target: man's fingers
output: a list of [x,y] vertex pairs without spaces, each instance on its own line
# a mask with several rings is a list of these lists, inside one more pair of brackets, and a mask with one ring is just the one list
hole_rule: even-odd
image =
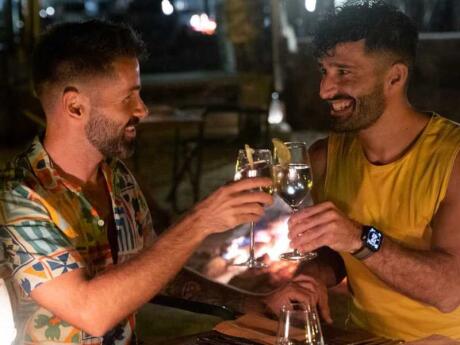
[[290,245],[294,248],[304,251],[311,251],[323,246],[327,244],[327,230],[326,226],[322,225],[309,230],[309,231],[303,233],[299,236],[297,236],[291,239]]
[[264,208],[261,204],[257,203],[249,203],[241,205],[231,207],[231,211],[236,217],[241,216],[248,215],[252,215],[257,217],[261,217],[264,213]]
[[293,279],[293,281],[303,287],[307,286],[309,287],[313,287],[318,297],[317,303],[319,311],[320,311],[321,315],[326,322],[331,323],[333,322],[331,317],[329,305],[328,300],[328,295],[326,287],[320,283],[314,278],[309,276],[303,275],[299,275]]
[[291,226],[291,223],[289,223],[289,233],[288,235],[290,239],[300,236],[301,234],[314,228],[329,223],[335,219],[336,213],[330,210],[326,210],[315,214],[315,216],[304,220],[302,223],[297,223]]
[[228,188],[231,193],[242,192],[240,191],[250,190],[258,188],[267,187],[272,186],[273,182],[270,178],[264,177],[255,177],[253,178],[249,178],[237,181],[234,182],[224,187],[224,188]]
[[318,214],[326,211],[332,209],[336,209],[335,205],[331,202],[327,201],[319,204],[316,204],[312,206],[306,207],[292,214],[289,220],[289,227],[292,227],[299,223],[301,223],[305,221],[305,220]]
[[331,315],[328,300],[328,296],[327,291],[322,291],[319,296],[318,303],[319,310],[323,318],[327,323],[332,324],[333,321]]
[[228,204],[231,205],[243,204],[248,203],[259,203],[264,205],[268,205],[272,204],[273,200],[272,196],[264,192],[258,191],[254,192],[240,192],[236,194],[232,194],[230,197]]

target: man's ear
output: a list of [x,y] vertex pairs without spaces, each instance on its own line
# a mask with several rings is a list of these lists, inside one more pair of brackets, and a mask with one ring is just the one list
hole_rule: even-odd
[[70,116],[77,119],[82,118],[88,109],[88,103],[86,98],[76,87],[70,86],[64,89],[62,97],[62,102],[65,113]]
[[385,86],[389,91],[397,89],[405,89],[408,78],[408,67],[406,64],[399,62],[395,62],[390,68],[387,74]]

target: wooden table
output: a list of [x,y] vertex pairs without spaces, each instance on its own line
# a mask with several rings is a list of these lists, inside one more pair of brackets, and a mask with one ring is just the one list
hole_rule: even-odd
[[[368,333],[358,331],[354,332],[344,331],[328,326],[323,326],[323,329],[325,344],[330,345],[346,345],[350,344],[357,345],[397,345],[402,343],[398,341],[386,340],[385,339],[376,337]],[[224,335],[216,331],[211,331],[198,334],[180,337],[173,339],[169,339],[158,344],[165,345],[229,345],[259,345],[261,344],[242,338],[235,338]],[[155,345],[153,344],[144,344],[147,345]]]

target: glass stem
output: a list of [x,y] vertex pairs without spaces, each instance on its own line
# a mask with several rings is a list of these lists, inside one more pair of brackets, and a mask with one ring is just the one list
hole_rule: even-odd
[[254,222],[251,222],[250,225],[250,241],[249,256],[249,260],[251,260],[255,259],[254,249],[255,243],[254,225]]
[[[296,248],[294,248],[293,253],[295,255],[301,255],[300,251]],[[292,213],[296,213],[298,211],[298,207],[294,207],[296,206],[292,207],[291,206],[292,212]]]

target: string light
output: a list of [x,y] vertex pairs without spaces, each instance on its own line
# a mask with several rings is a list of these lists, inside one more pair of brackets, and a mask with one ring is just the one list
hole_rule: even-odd
[[174,12],[174,7],[169,0],[162,0],[161,4],[162,10],[162,11],[164,14],[169,16],[170,15]]
[[314,12],[316,9],[316,5],[317,1],[315,0],[305,0],[305,6],[306,10],[310,12]]

